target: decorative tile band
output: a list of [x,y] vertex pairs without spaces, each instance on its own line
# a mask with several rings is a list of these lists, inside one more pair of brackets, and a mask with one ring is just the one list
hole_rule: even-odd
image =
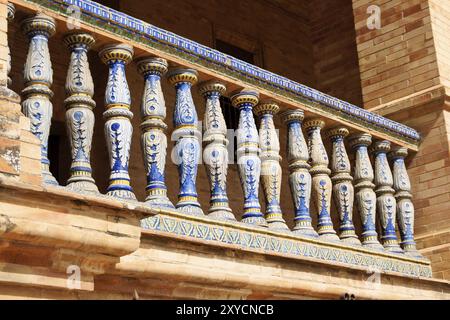
[[233,247],[237,246],[244,250],[256,252],[281,254],[289,256],[309,258],[332,264],[336,264],[352,267],[366,268],[374,271],[399,273],[407,276],[432,278],[431,268],[427,260],[418,260],[397,258],[393,255],[383,255],[355,250],[326,243],[322,244],[317,241],[309,241],[273,235],[258,230],[254,232],[216,224],[196,221],[158,214],[142,220],[142,228],[158,233],[166,233],[196,240],[201,240],[213,244],[218,244]]
[[113,31],[127,38],[176,55],[191,62],[207,66],[217,71],[290,98],[305,104],[314,109],[318,109],[356,124],[363,125],[376,131],[381,131],[397,137],[401,140],[417,145],[420,140],[420,134],[415,130],[407,126],[388,119],[326,94],[235,58],[165,30],[157,27],[118,11],[89,0],[25,0],[58,12],[67,16],[68,7],[76,6],[81,9],[81,19],[86,22],[109,31]]

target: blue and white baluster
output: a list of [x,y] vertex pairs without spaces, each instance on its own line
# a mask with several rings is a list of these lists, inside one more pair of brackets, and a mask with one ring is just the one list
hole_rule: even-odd
[[331,172],[328,167],[329,161],[328,156],[321,137],[321,130],[324,126],[325,122],[319,119],[312,119],[305,122],[304,125],[308,135],[308,144],[310,160],[309,161],[311,166],[310,173],[312,177],[312,192],[311,196],[314,204],[314,208],[318,215],[318,233],[320,238],[323,239],[333,241],[339,241],[339,238],[333,228],[330,212],[332,187],[332,183],[329,175]]
[[87,54],[88,50],[95,42],[94,38],[89,34],[83,33],[74,33],[63,38],[71,53],[70,61],[65,86],[67,97],[64,102],[66,109],[66,123],[71,149],[71,157],[72,161],[70,171],[71,175],[68,181],[67,187],[76,191],[97,193],[98,189],[92,176],[92,171],[90,161],[90,156],[95,118],[92,110],[96,104],[92,97],[94,93],[94,85],[89,66]]
[[372,147],[372,151],[375,159],[375,180],[374,180],[376,187],[375,192],[377,196],[377,213],[379,217],[382,233],[381,239],[385,249],[391,252],[399,253],[403,252],[398,243],[396,232],[396,208],[397,204],[394,195],[395,190],[392,188],[393,184],[393,178],[387,157],[387,153],[390,149],[390,142],[386,140],[381,140],[374,143]]
[[22,22],[22,30],[28,37],[30,41],[29,48],[24,70],[25,89],[22,90],[23,99],[22,106],[24,114],[30,118],[31,126],[31,132],[41,141],[41,166],[43,181],[44,184],[55,185],[59,184],[49,170],[50,162],[48,158],[48,141],[50,130],[53,107],[50,98],[54,95],[50,88],[53,81],[53,72],[49,53],[48,40],[56,31],[56,27],[54,19],[40,12],[34,17],[26,19]]
[[[9,74],[11,70],[11,55],[9,46],[6,47],[7,53],[7,76],[8,74],[7,82],[7,86],[11,86],[12,81],[10,77],[9,78]],[[10,22],[14,19],[15,13],[15,6],[11,3],[8,2],[7,5],[7,21]]]
[[309,205],[310,205],[312,179],[309,172],[310,166],[308,162],[309,157],[307,144],[302,131],[302,122],[304,118],[304,112],[301,110],[288,110],[281,114],[283,122],[286,123],[288,129],[287,146],[287,155],[289,163],[289,169],[290,173],[289,178],[290,187],[295,209],[295,217],[294,219],[295,225],[292,232],[298,235],[302,235],[317,238],[319,234],[312,228]]
[[141,105],[141,114],[142,122],[140,126],[142,131],[141,141],[141,145],[143,153],[144,165],[146,169],[147,183],[146,189],[147,195],[145,203],[154,208],[164,208],[175,209],[174,205],[170,201],[167,196],[167,188],[165,182],[165,169],[167,146],[167,138],[165,134],[167,127],[164,121],[166,117],[166,107],[161,85],[161,77],[168,71],[168,62],[164,59],[155,57],[151,57],[139,61],[137,65],[138,70],[145,80],[144,90]]
[[368,147],[372,142],[371,134],[361,133],[350,136],[348,140],[350,146],[355,153],[355,165],[353,173],[354,180],[353,180],[355,191],[355,203],[361,218],[363,233],[362,231],[362,246],[383,250],[383,246],[378,241],[378,235],[376,231],[376,195],[373,190],[375,186],[373,183],[374,174],[368,151]]
[[269,101],[265,101],[254,107],[254,113],[258,116],[260,121],[259,134],[260,155],[261,163],[261,180],[266,202],[266,213],[265,218],[268,225],[269,229],[282,232],[290,232],[282,215],[280,204],[281,183],[282,175],[282,170],[280,165],[281,157],[279,154],[280,148],[279,140],[274,123],[273,116],[278,113],[280,108],[275,102]]
[[168,75],[168,79],[171,84],[175,86],[176,92],[176,98],[173,122],[174,121],[175,130],[172,135],[172,138],[175,142],[172,158],[178,166],[180,187],[176,208],[181,212],[192,215],[204,215],[198,200],[198,195],[196,189],[196,181],[200,156],[200,148],[201,134],[197,127],[198,118],[191,91],[192,86],[198,81],[198,75],[196,71],[192,69],[174,69],[169,71]]
[[102,116],[106,119],[105,126],[105,133],[110,160],[111,170],[107,195],[126,200],[137,200],[131,187],[128,170],[131,141],[133,129],[130,121],[134,114],[130,111],[131,99],[125,71],[126,66],[132,59],[134,52],[131,46],[124,44],[115,44],[107,46],[100,51],[99,55],[103,62],[109,66],[109,72],[105,95],[105,110]]
[[228,202],[227,189],[228,149],[227,151],[228,140],[226,137],[227,129],[220,105],[220,96],[226,92],[226,88],[224,84],[213,80],[202,84],[199,89],[200,93],[204,96],[205,100],[206,108],[204,116],[203,133],[203,143],[205,148],[203,152],[203,160],[205,164],[210,186],[210,201],[209,216],[214,218],[227,220],[236,221]]
[[261,161],[259,157],[260,152],[259,145],[259,138],[252,110],[259,100],[259,93],[255,91],[247,89],[243,89],[234,92],[231,97],[232,105],[240,110],[239,123],[237,133],[237,157],[239,174],[244,196],[244,212],[242,218],[242,222],[263,227],[268,227],[261,210],[259,199],[259,188],[261,168]]
[[394,196],[397,202],[397,220],[401,238],[401,246],[405,252],[405,254],[415,257],[423,257],[418,251],[414,239],[414,206],[412,202],[411,185],[405,163],[405,159],[408,154],[407,148],[401,147],[397,147],[391,151],[390,156],[392,160],[393,174],[393,186],[396,192]]
[[352,183],[353,179],[350,174],[351,170],[350,163],[343,139],[350,133],[345,127],[338,127],[328,131],[327,134],[332,143],[331,169],[332,173],[331,179],[333,183],[333,194],[334,202],[338,211],[340,224],[339,229],[339,236],[342,241],[352,244],[361,245],[355,232],[353,221],[354,188]]

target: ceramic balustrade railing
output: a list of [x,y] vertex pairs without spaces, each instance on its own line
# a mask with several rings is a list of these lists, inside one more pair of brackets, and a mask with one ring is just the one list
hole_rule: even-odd
[[[304,110],[288,108],[272,100],[259,101],[260,92],[244,87],[229,94],[224,83],[215,79],[197,84],[200,75],[194,68],[170,67],[166,59],[154,56],[142,57],[133,63],[133,46],[118,43],[107,45],[99,50],[99,56],[109,69],[104,101],[105,139],[109,152],[110,177],[106,195],[127,201],[136,201],[128,173],[133,128],[131,124],[131,96],[126,77],[127,68],[134,65],[143,78],[144,90],[141,100],[141,144],[147,181],[145,204],[152,208],[234,222],[239,218],[230,209],[227,193],[227,177],[229,157],[227,129],[220,103],[220,97],[225,94],[231,98],[232,106],[239,110],[239,124],[237,132],[237,165],[243,194],[241,223],[284,233],[382,250],[419,257],[414,240],[414,207],[412,202],[411,188],[404,160],[408,149],[398,146],[392,148],[388,140],[373,140],[371,134],[340,125],[324,129],[327,119],[309,115],[306,119]],[[66,118],[72,163],[67,188],[77,192],[99,194],[98,189],[92,176],[90,157],[94,125],[94,86],[87,54],[95,42],[93,35],[82,30],[65,35],[64,40],[70,55],[66,84]],[[42,175],[44,184],[57,185],[57,181],[50,172],[47,154],[48,138],[52,117],[51,88],[53,77],[48,40],[55,32],[56,24],[51,17],[39,13],[22,21],[23,32],[28,36],[29,50],[24,70],[23,111],[31,120],[31,131],[41,140]],[[176,92],[173,120],[175,144],[172,157],[178,166],[179,180],[178,202],[174,205],[168,197],[165,179],[167,151],[166,122],[166,106],[162,88],[162,77],[166,77]],[[210,185],[210,207],[204,211],[198,200],[197,179],[201,154]],[[280,202],[282,185],[289,185],[294,207],[294,221],[286,221],[287,215]],[[283,181],[279,138],[287,139],[286,161],[289,169],[289,181]],[[192,89],[197,89],[204,98],[204,106],[194,106]],[[279,137],[275,124],[278,117],[285,126],[287,137]],[[204,107],[203,132],[199,129],[197,111]],[[261,208],[260,185],[265,199],[265,213]],[[14,6],[8,5],[8,19],[14,18]],[[331,142],[328,152],[325,141]],[[397,236],[397,228],[401,238],[399,243]],[[292,231],[287,225],[292,223]]]

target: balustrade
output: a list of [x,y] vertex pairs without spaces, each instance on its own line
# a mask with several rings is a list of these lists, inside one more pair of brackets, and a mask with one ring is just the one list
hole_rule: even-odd
[[[239,89],[230,95],[232,105],[239,110],[239,123],[237,133],[237,166],[243,193],[243,213],[241,222],[279,232],[291,232],[294,236],[318,238],[327,241],[336,241],[420,257],[414,242],[414,207],[412,202],[411,187],[405,164],[408,153],[406,148],[396,146],[389,154],[391,142],[384,140],[373,142],[370,134],[353,130],[352,135],[347,127],[333,125],[324,135],[331,140],[331,163],[322,139],[322,130],[325,126],[324,119],[312,118],[304,122],[304,111],[287,107],[273,100],[259,101],[259,92],[248,89]],[[141,142],[146,178],[146,204],[153,208],[200,216],[204,214],[199,202],[196,183],[202,143],[204,147],[203,157],[210,188],[208,217],[236,222],[227,197],[227,176],[229,164],[227,129],[220,103],[220,97],[226,94],[226,83],[214,79],[201,83],[197,88],[205,100],[203,136],[198,128],[198,117],[191,91],[200,77],[196,70],[177,67],[169,71],[169,61],[153,56],[139,59],[135,63],[144,80],[144,89],[141,101]],[[88,52],[95,44],[93,35],[80,31],[65,35],[64,42],[71,52],[66,81],[66,120],[72,162],[67,187],[73,191],[99,193],[92,175],[90,156],[94,126],[94,85],[88,61]],[[105,94],[105,139],[109,154],[110,174],[107,195],[126,200],[137,200],[130,185],[129,164],[132,131],[131,95],[126,78],[126,65],[132,62],[134,52],[132,46],[125,44],[112,44],[102,48],[98,54],[109,70]],[[23,111],[31,119],[31,130],[41,141],[42,173],[44,184],[59,184],[50,172],[47,154],[48,140],[53,108],[51,103],[53,74],[48,44],[48,40],[56,31],[55,20],[40,13],[23,21],[22,28],[29,40],[29,49],[24,71]],[[174,144],[172,159],[178,167],[179,181],[178,201],[175,206],[167,196],[166,174],[167,140],[166,107],[162,84],[164,74],[175,89],[175,99],[172,137]],[[287,140],[287,160],[289,167],[289,183],[294,209],[294,225],[291,231],[285,221],[281,204],[282,172],[279,138]],[[287,129],[287,137],[278,137],[274,120],[281,108],[280,116]],[[362,230],[361,239],[356,235],[353,217],[357,212],[360,217]],[[260,180],[267,210],[262,212],[259,198]],[[339,219],[338,237],[331,218],[333,211]],[[8,5],[8,20],[14,18],[14,5]],[[354,154],[354,163],[350,162],[345,143]],[[400,249],[396,234],[396,221],[401,235]],[[313,228],[311,213],[317,216],[317,228]],[[369,146],[374,158],[374,169],[369,157]],[[381,230],[379,238],[376,228],[378,218]],[[253,113],[260,119],[258,131]],[[8,60],[7,70],[9,75],[11,66]]]

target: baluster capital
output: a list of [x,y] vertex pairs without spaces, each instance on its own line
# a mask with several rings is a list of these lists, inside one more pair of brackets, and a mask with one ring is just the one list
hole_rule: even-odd
[[366,133],[358,133],[350,136],[349,135],[348,142],[349,146],[353,149],[356,149],[361,146],[367,147],[371,145],[372,143],[372,137],[370,134]]
[[257,105],[253,108],[253,112],[259,117],[261,117],[265,115],[274,115],[278,113],[280,109],[279,105],[274,101],[268,100],[264,100],[266,101],[262,101]]
[[325,135],[328,138],[333,142],[340,139],[343,139],[349,135],[349,131],[347,128],[343,127],[338,127],[331,129],[326,132]]
[[325,123],[323,120],[319,119],[307,119],[304,123],[303,125],[306,131],[309,132],[316,129],[320,129],[324,128],[325,124]]
[[252,108],[259,103],[259,94],[257,91],[250,89],[240,89],[233,92],[232,91],[231,97],[231,101],[233,106],[237,108],[243,107],[244,106],[248,106]]
[[291,109],[283,112],[279,115],[284,123],[288,124],[292,122],[297,121],[302,122],[304,119],[304,114],[303,110],[295,110]]
[[28,18],[23,21],[21,25],[23,33],[30,37],[37,35],[43,35],[48,38],[54,35],[56,31],[56,27],[55,20],[51,17],[43,13],[38,13],[36,16]]
[[137,68],[139,73],[145,78],[149,76],[150,75],[157,75],[161,77],[162,76],[167,73],[168,69],[168,63],[165,59],[157,57],[147,57],[149,58],[140,59],[137,63]]
[[391,148],[391,144],[389,141],[385,140],[378,140],[374,142],[371,147],[370,150],[374,155],[376,155],[380,153],[387,153],[389,152]]
[[398,146],[392,148],[390,154],[389,152],[389,157],[393,160],[401,159],[405,159],[408,155],[408,150],[406,147],[402,147]]
[[7,18],[10,22],[11,21],[13,20],[15,15],[15,10],[16,12],[15,8],[14,4],[13,4],[9,2],[7,4]]
[[175,85],[179,84],[180,83],[188,83],[192,85],[196,84],[198,80],[198,73],[197,71],[193,69],[180,68],[170,69],[167,75],[168,80],[170,84]]
[[111,44],[106,46],[99,52],[99,56],[104,64],[111,64],[117,62],[121,62],[127,64],[131,62],[133,58],[134,52],[133,47],[129,45],[125,44]]
[[203,97],[207,98],[208,96],[215,95],[219,96],[223,95],[226,91],[226,85],[221,82],[214,80],[209,80],[211,81],[202,82],[199,86],[199,92]]
[[71,50],[80,49],[88,50],[95,44],[95,40],[93,36],[91,34],[87,33],[79,32],[81,33],[73,33],[66,35],[63,39],[63,41],[67,47]]

